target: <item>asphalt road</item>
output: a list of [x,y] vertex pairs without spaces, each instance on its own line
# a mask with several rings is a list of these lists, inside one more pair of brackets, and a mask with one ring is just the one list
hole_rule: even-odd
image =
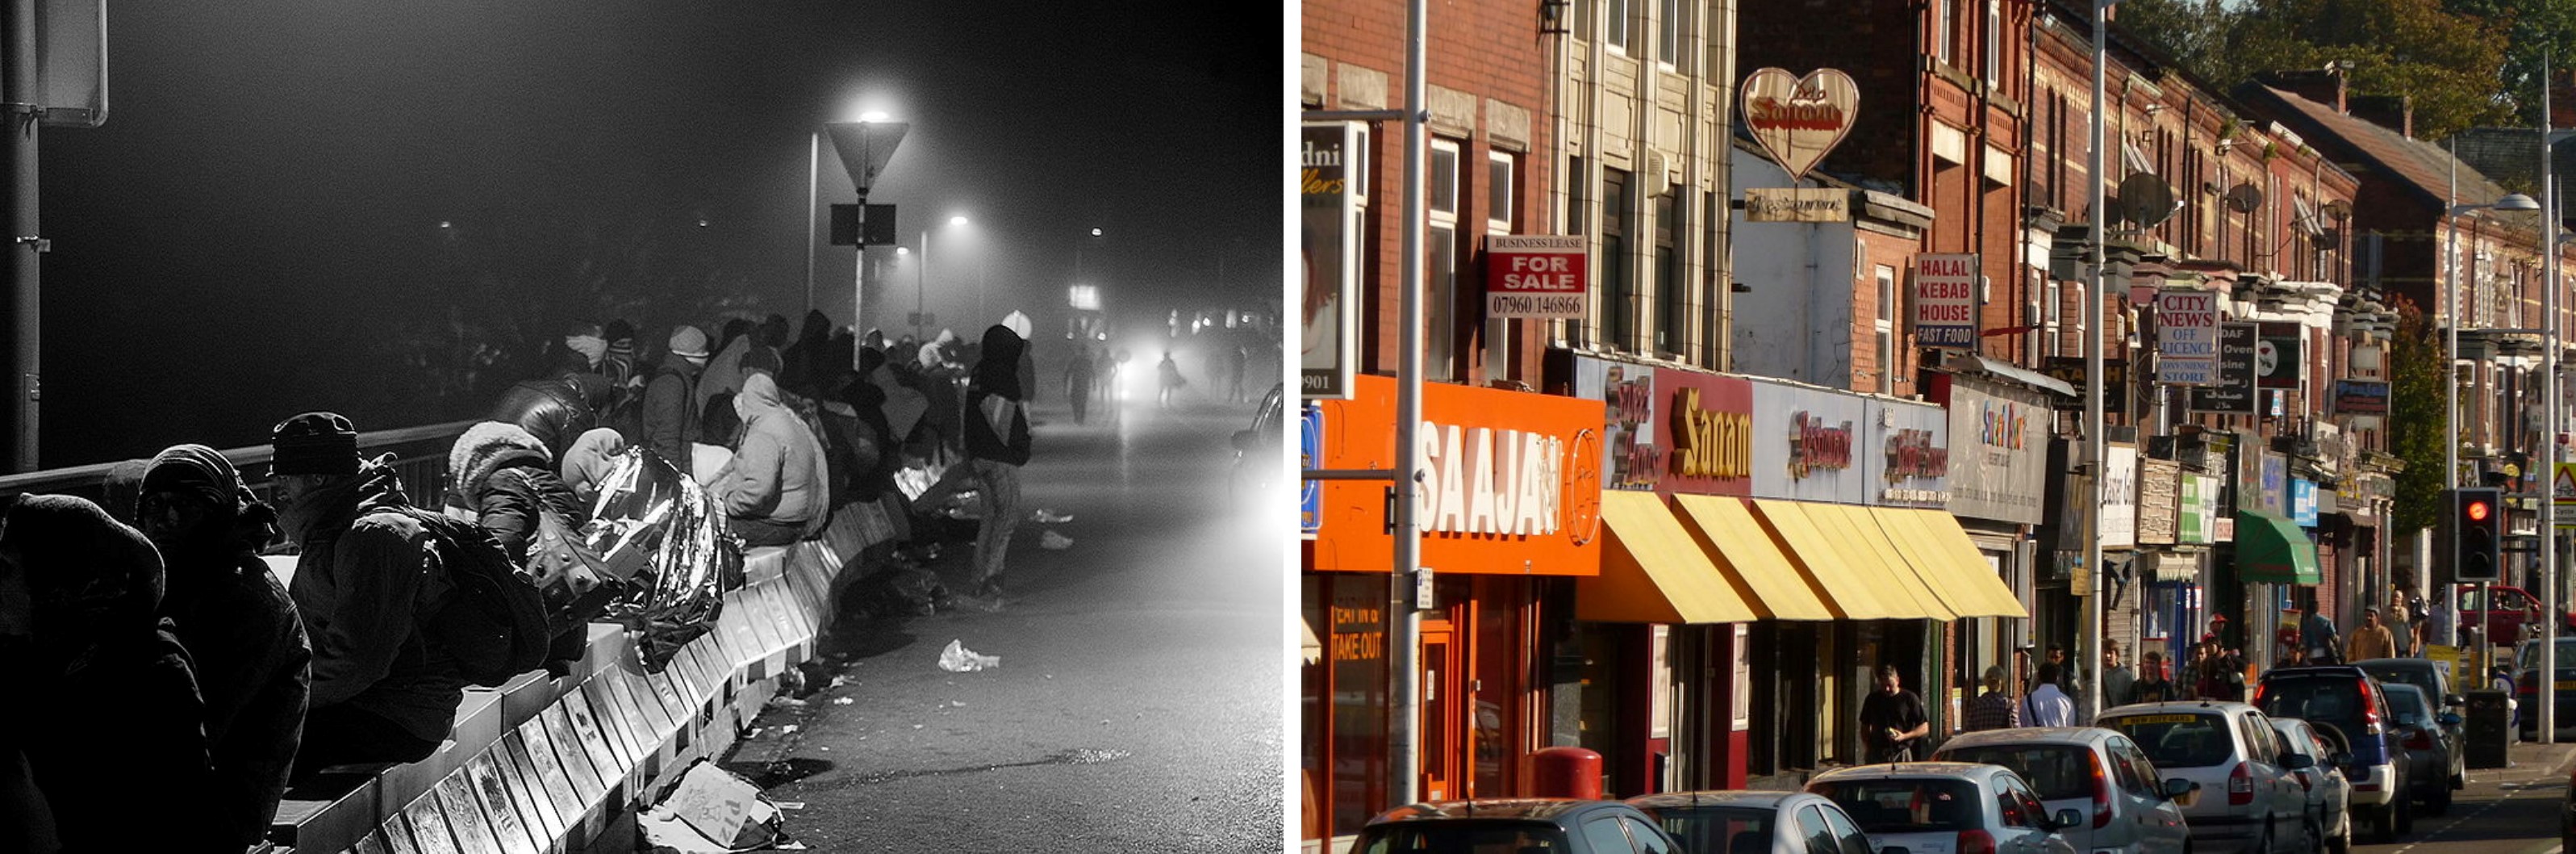
[[2372,854],[2537,854],[2559,850],[2560,813],[2566,802],[2571,759],[2576,759],[2576,745],[2516,743],[2510,750],[2511,768],[2471,771],[2468,787],[2454,794],[2453,806],[2444,816],[2417,815],[2413,832],[2390,844],[2370,845],[2357,841],[2352,850]]
[[[996,613],[966,610],[872,621],[849,657],[814,675],[817,689],[798,703],[774,703],[726,766],[770,784],[769,798],[803,807],[786,813],[789,833],[817,851],[977,851],[1027,849],[1277,851],[1282,841],[1282,670],[1288,644],[1282,604],[1288,505],[1285,494],[1257,513],[1229,495],[1230,435],[1250,423],[1253,405],[1198,402],[1183,410],[1161,411],[1149,399],[1129,404],[1114,424],[1095,408],[1087,425],[1075,426],[1062,400],[1040,401],[1032,464],[1024,469],[1024,513],[1046,507],[1075,517],[1062,525],[1021,524],[1008,560],[1009,597]],[[997,669],[952,674],[935,663],[950,640],[1002,661]],[[936,566],[953,589],[966,590],[961,544]],[[1038,547],[1048,528],[1075,541],[1060,552]]]

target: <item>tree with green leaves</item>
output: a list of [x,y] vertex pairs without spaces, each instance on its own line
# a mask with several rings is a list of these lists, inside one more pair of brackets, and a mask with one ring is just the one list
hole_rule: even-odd
[[2441,493],[2445,487],[2444,475],[2445,441],[2456,441],[2446,435],[2444,349],[2428,316],[2410,301],[2400,300],[2397,310],[2399,320],[2384,363],[2389,366],[2391,388],[2388,421],[2389,451],[2404,461],[2405,469],[2396,476],[2393,530],[2401,533],[2433,527],[2439,523]]
[[2439,0],[2245,0],[2236,4],[2213,0],[2124,0],[2114,20],[2122,31],[2157,47],[2195,75],[2224,92],[2264,72],[2345,67],[2352,93],[2368,95],[2403,95],[2411,98],[2416,136],[2438,140],[2466,128],[2506,124],[2516,104],[2505,84],[2505,58],[2515,50],[2504,21],[2447,7]]

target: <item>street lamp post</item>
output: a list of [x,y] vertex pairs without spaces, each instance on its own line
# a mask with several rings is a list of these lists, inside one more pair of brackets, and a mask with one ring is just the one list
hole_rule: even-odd
[[[2104,477],[2106,468],[2103,331],[2104,266],[2109,219],[2105,197],[2105,151],[2107,38],[2105,17],[2120,0],[2094,0],[2092,7],[2091,120],[2089,124],[2088,212],[2091,228],[2087,278],[2084,353],[2086,372],[2083,430],[2086,451],[2083,465],[2088,474],[2087,507],[2104,507]],[[2093,585],[2085,597],[2083,654],[2096,663],[2081,670],[2088,676],[2079,720],[2090,721],[2101,710],[2101,673],[2098,664],[2102,643],[2102,551],[2098,511],[2084,514],[2083,531],[2085,584]]]
[[[926,272],[928,265],[928,237],[931,230],[926,228],[921,231],[920,241],[920,257],[916,265],[916,307],[913,318],[916,340],[926,340],[924,327],[925,317]],[[948,225],[961,226],[969,223],[969,219],[962,215],[954,215],[948,221]]]
[[[2516,211],[2536,211],[2541,206],[2527,196],[2512,194],[2487,204],[2453,204],[2445,212],[2444,272],[2445,358],[2444,476],[2442,481],[2445,491],[2458,488],[2458,456],[2460,437],[2458,424],[2459,386],[2456,375],[2459,357],[2458,334],[2461,321],[2456,256],[2456,227],[2451,220],[2463,214],[2479,210]],[[2448,538],[2445,563],[2456,575],[2458,563],[2457,537]],[[2440,601],[2456,605],[2455,587],[2438,591]],[[2442,640],[2456,645],[2460,621],[2453,620],[2450,628],[2451,636]],[[2432,574],[2428,572],[2424,574],[2429,582]]]

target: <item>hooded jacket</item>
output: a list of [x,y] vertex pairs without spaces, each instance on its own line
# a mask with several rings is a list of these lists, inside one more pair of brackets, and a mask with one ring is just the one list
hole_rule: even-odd
[[483,422],[468,429],[452,447],[449,463],[455,493],[474,513],[478,526],[492,535],[514,562],[525,566],[529,544],[537,537],[541,510],[554,510],[568,527],[577,528],[589,519],[583,505],[556,474],[545,445],[516,426],[498,422]]
[[596,494],[600,481],[613,466],[615,458],[626,450],[626,440],[615,430],[600,428],[582,434],[563,455],[559,470],[564,484],[578,498]]
[[[213,818],[206,794],[212,778],[197,683],[189,656],[156,612],[163,589],[162,563],[150,542],[85,499],[54,494],[0,500],[0,549],[37,595],[34,615],[35,645],[26,655],[0,655],[0,674],[19,701],[0,706],[0,742],[0,752],[13,749],[22,756],[28,777],[44,796],[64,851],[227,851],[225,840],[204,832]],[[137,821],[136,805],[152,804],[150,820]]]
[[193,659],[205,707],[204,725],[215,782],[209,795],[234,845],[247,848],[263,837],[284,790],[299,743],[309,690],[310,646],[291,599],[239,531],[242,514],[267,509],[253,502],[234,468],[213,449],[191,444],[166,449],[152,461],[145,483],[152,489],[192,489],[217,502],[208,528],[191,533],[186,542],[158,543],[167,568],[167,589],[159,609]]
[[641,414],[642,435],[628,438],[659,454],[662,458],[685,471],[693,458],[692,444],[701,438],[696,387],[703,368],[680,356],[666,355],[646,389]]
[[964,428],[965,451],[971,458],[1022,466],[1030,457],[1030,435],[1022,403],[1025,398],[1020,385],[1020,358],[1025,344],[1010,328],[996,324],[986,331],[981,344],[981,355],[969,387]]
[[448,601],[453,588],[420,521],[401,511],[410,505],[387,458],[363,462],[352,482],[307,496],[286,512],[309,519],[300,532],[302,551],[289,587],[313,649],[310,708],[317,710],[343,703],[394,722],[408,734],[433,743],[447,737],[464,684],[452,660],[429,643],[420,628]]
[[776,524],[802,526],[808,537],[821,529],[829,514],[829,479],[823,446],[804,421],[782,403],[774,379],[756,372],[746,378],[735,404],[744,421],[743,441],[724,478],[713,489],[729,516],[762,519]]

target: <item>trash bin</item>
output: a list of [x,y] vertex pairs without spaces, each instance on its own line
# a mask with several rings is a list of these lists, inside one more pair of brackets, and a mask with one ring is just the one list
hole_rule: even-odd
[[2470,768],[2482,769],[2503,768],[2508,765],[2508,746],[2513,736],[2507,695],[2504,691],[2487,689],[2462,692],[2467,707],[2464,728],[2465,765]]

